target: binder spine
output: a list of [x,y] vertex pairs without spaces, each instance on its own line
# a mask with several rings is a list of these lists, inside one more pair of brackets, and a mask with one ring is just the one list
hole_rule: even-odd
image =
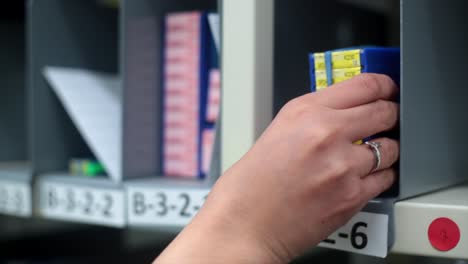
[[199,78],[198,74],[200,65],[199,60],[200,39],[199,35],[200,27],[200,15],[196,13],[177,13],[166,16],[166,28],[164,57],[164,122],[163,127],[164,131],[163,146],[163,166],[164,174],[168,176],[191,177],[197,175],[197,155],[198,146],[197,142],[199,127],[199,90]]
[[209,29],[207,13],[195,11],[189,12],[173,13],[166,16],[164,60],[164,75],[163,144],[163,171],[164,175],[172,177],[197,178],[204,178],[203,163],[203,134],[205,130],[212,127],[212,123],[207,120],[209,71],[213,64],[214,44]]

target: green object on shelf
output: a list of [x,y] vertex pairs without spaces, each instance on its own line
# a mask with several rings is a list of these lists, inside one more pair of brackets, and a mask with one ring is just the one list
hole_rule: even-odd
[[101,163],[97,161],[86,159],[73,159],[71,160],[70,161],[70,173],[73,175],[82,175],[90,177],[94,177],[96,176],[105,174],[105,170]]
[[100,163],[96,162],[88,162],[83,165],[84,167],[84,175],[89,176],[94,176],[105,173],[104,172],[104,169],[102,165]]

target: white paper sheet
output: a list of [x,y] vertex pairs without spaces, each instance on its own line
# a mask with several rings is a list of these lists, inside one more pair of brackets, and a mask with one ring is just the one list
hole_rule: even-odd
[[105,167],[110,177],[115,181],[120,181],[122,178],[122,168],[121,164],[122,148],[122,140],[121,136],[122,126],[122,117],[121,82],[117,76],[106,74],[98,73],[82,69],[65,68],[57,67],[46,67],[44,70],[44,75],[61,102],[69,116],[96,157]]
[[220,44],[220,19],[219,14],[215,13],[212,13],[208,15],[208,19],[211,30],[215,43],[216,48],[219,54]]

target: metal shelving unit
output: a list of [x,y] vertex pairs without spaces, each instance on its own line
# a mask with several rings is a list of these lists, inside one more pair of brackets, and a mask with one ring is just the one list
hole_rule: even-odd
[[[211,187],[218,177],[248,150],[284,103],[295,96],[308,92],[307,52],[371,42],[378,44],[399,44],[402,50],[401,105],[401,146],[400,181],[388,198],[383,197],[373,201],[340,232],[351,232],[356,223],[369,220],[367,214],[386,220],[377,223],[374,229],[384,230],[387,237],[378,243],[380,253],[350,247],[349,240],[335,243],[334,248],[373,255],[392,253],[467,259],[468,186],[459,184],[467,179],[464,151],[468,144],[464,132],[468,126],[462,121],[467,108],[468,91],[462,85],[468,82],[463,63],[468,60],[468,38],[464,32],[467,19],[464,13],[468,8],[464,0],[445,2],[434,0],[414,1],[402,0],[388,6],[398,9],[401,25],[394,19],[384,28],[397,31],[388,40],[380,30],[385,22],[384,5],[378,5],[377,12],[356,8],[357,0],[325,1],[319,10],[312,1],[258,0],[225,0],[184,1],[122,0],[118,9],[101,6],[93,1],[33,1],[28,6],[28,53],[27,91],[15,88],[20,83],[5,87],[7,96],[0,96],[0,125],[9,123],[8,137],[0,136],[0,213],[29,217],[35,212],[42,218],[118,227],[176,232],[185,226],[201,207]],[[162,16],[167,12],[195,9],[217,9],[222,15],[222,47],[220,53],[222,73],[222,121],[217,129],[215,152],[209,177],[203,181],[186,181],[161,177],[160,153],[160,94]],[[45,66],[68,67],[105,72],[120,80],[117,101],[120,107],[115,113],[119,118],[117,139],[115,143],[117,164],[113,178],[91,178],[72,176],[64,172],[69,159],[75,157],[97,157],[96,152],[80,133],[43,74]],[[439,218],[451,218],[461,233],[459,243],[449,251],[437,250],[430,242],[428,232],[432,222]],[[13,191],[7,204],[30,201],[22,206],[3,206],[4,186]],[[376,233],[359,229],[365,234],[369,244],[375,242]],[[447,231],[434,240],[451,241],[454,237]],[[28,124],[22,107],[28,98]],[[352,32],[347,35],[338,34],[343,28]],[[14,110],[9,100],[15,100]],[[345,5],[354,11],[346,12]],[[350,23],[357,28],[346,28]]]

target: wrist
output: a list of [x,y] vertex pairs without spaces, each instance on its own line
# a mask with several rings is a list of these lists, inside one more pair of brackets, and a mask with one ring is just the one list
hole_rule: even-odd
[[226,200],[222,201],[223,197],[211,197],[212,194],[198,214],[193,220],[179,235],[158,258],[154,263],[211,263],[215,262],[230,263],[288,263],[290,259],[285,258],[274,250],[269,241],[266,240],[255,227],[248,227],[248,221],[242,221]]
[[223,263],[287,263],[289,260],[278,254],[270,245],[271,245],[261,233],[259,228],[254,226],[249,226],[248,221],[242,221],[234,211],[230,211],[231,207],[226,205],[223,201],[217,201],[209,202],[187,229],[187,236],[199,237],[204,244],[201,248],[205,250],[204,254],[215,257],[215,259],[224,259]]

